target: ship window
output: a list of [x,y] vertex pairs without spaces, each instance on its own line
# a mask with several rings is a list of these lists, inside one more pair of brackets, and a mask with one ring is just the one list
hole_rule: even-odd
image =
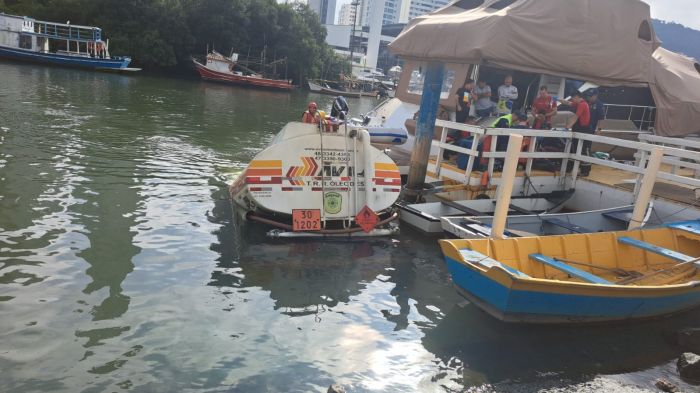
[[488,7],[488,8],[498,10],[504,9],[504,8],[508,7],[517,1],[518,0],[499,0]]
[[694,63],[694,66],[697,72],[700,74],[700,63]]
[[452,4],[455,6],[461,8],[465,10],[471,10],[479,7],[483,5],[484,1],[485,0],[460,0]]
[[644,20],[641,24],[639,28],[638,34],[638,38],[648,42],[652,41],[652,34],[651,27],[648,21]]
[[32,49],[32,37],[29,35],[20,35],[19,38],[19,47],[23,49]]

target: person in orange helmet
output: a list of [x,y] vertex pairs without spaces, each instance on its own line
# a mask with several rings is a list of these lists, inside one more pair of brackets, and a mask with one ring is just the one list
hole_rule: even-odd
[[316,102],[310,102],[308,106],[308,110],[303,113],[302,118],[302,123],[318,124],[320,120],[320,116]]

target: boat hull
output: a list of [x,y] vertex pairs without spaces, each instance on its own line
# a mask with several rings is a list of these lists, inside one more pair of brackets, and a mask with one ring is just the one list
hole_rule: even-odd
[[106,59],[67,55],[52,53],[42,53],[23,49],[0,46],[0,57],[14,60],[73,67],[92,69],[104,69],[115,70],[127,68],[131,60],[129,57],[120,58]]
[[208,81],[224,83],[249,87],[288,91],[297,87],[286,81],[262,78],[258,78],[229,74],[212,70],[197,61],[194,61],[195,66],[201,78]]
[[379,93],[375,91],[371,92],[351,91],[346,91],[327,88],[312,82],[308,82],[309,87],[310,91],[321,94],[354,98],[369,97],[378,97]]
[[445,255],[445,260],[454,284],[461,295],[494,317],[505,322],[545,324],[575,324],[617,322],[639,319],[649,319],[682,312],[700,306],[700,285],[690,285],[682,287],[652,290],[632,287],[605,290],[584,285],[566,287],[565,285],[554,286],[544,283],[519,282],[509,278],[505,272],[501,274],[485,275]]

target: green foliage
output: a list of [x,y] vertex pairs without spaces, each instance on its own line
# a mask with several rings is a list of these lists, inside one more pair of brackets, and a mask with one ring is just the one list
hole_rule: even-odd
[[102,28],[105,36],[110,39],[110,52],[116,55],[130,55],[135,65],[151,69],[175,67],[184,68],[191,66],[190,56],[204,56],[207,46],[225,54],[235,51],[245,56],[260,58],[263,53],[268,62],[287,57],[289,64],[276,66],[276,72],[281,77],[287,76],[298,83],[305,78],[318,77],[335,77],[344,69],[345,63],[325,42],[326,30],[320,23],[318,16],[304,4],[279,4],[274,0],[0,0],[0,11],[33,17],[37,19],[60,22],[69,21],[73,24],[95,25]]

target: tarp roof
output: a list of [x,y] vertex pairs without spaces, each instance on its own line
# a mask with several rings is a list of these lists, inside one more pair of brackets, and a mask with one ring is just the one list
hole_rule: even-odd
[[430,14],[413,19],[390,46],[392,52],[403,58],[428,59],[436,61],[494,65],[525,71],[570,77],[608,86],[642,84],[648,82],[653,52],[659,45],[651,23],[649,4],[636,0],[460,0]]
[[402,58],[463,64],[486,64],[514,70],[552,75],[591,82],[604,86],[650,86],[657,106],[656,131],[659,135],[678,136],[700,132],[700,67],[694,60],[661,48],[653,28],[648,4],[638,0],[459,0],[430,14],[413,19],[390,46],[391,51]]
[[653,77],[650,86],[657,107],[656,122],[656,134],[667,136],[681,136],[700,132],[700,64],[695,60],[659,47],[653,55],[654,60],[653,69]]

